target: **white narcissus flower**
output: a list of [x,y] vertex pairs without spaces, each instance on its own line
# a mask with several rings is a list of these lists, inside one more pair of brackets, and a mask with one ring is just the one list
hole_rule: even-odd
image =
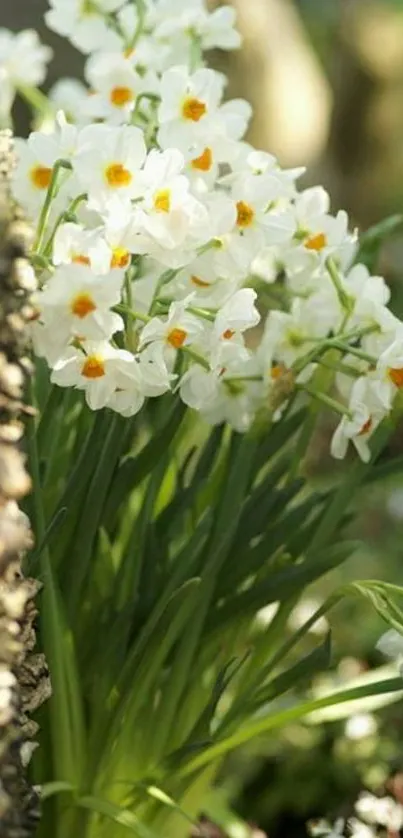
[[13,174],[13,191],[16,198],[29,213],[37,213],[43,202],[51,182],[54,164],[59,158],[59,146],[55,135],[48,135],[38,132],[32,132],[27,140],[15,139],[15,146],[17,157],[17,165]]
[[[70,164],[76,150],[78,135],[77,127],[66,122],[63,112],[58,112],[56,119],[55,129],[50,135],[40,131],[32,132],[26,140],[16,138],[15,143],[17,158],[17,165],[13,174],[12,186],[15,197],[28,211],[36,217],[44,200],[52,179],[54,165],[59,160],[63,160]],[[51,212],[53,217],[65,207],[72,178],[71,171],[65,168],[59,172],[57,187],[57,193],[52,203]]]
[[325,338],[339,318],[339,307],[337,297],[334,293],[334,299],[330,295],[325,306],[319,304],[315,296],[305,300],[297,299],[293,301],[290,312],[279,311],[274,309],[270,311],[266,321],[262,342],[262,350],[266,352],[268,358],[273,359],[278,363],[282,363],[288,368],[299,358],[307,354],[313,348],[312,339]]
[[209,250],[199,256],[179,271],[174,279],[166,287],[167,296],[172,294],[176,299],[186,298],[190,294],[194,294],[194,305],[202,307],[217,308],[225,303],[236,291],[239,283],[236,277],[231,279],[222,277],[217,273],[215,258],[215,250]]
[[15,34],[8,29],[0,28],[0,116],[5,117],[9,114],[18,88],[25,85],[38,86],[44,82],[46,75],[46,66],[52,57],[53,51],[48,46],[42,45],[36,32],[32,30],[25,30]]
[[242,347],[238,363],[233,359],[230,368],[216,369],[209,372],[200,366],[192,365],[181,381],[180,394],[183,401],[189,406],[199,411],[204,419],[210,424],[214,425],[226,422],[235,430],[242,433],[248,430],[252,423],[261,397],[261,388],[258,383],[247,379],[257,371],[255,363]]
[[94,124],[82,129],[79,134],[77,151],[73,160],[73,169],[81,188],[88,193],[90,204],[95,208],[107,209],[109,200],[117,195],[124,199],[132,198],[138,194],[137,176],[146,156],[146,149],[143,134],[138,128],[130,126],[114,127],[108,125]]
[[45,13],[45,21],[48,27],[59,34],[69,39],[75,47],[85,53],[91,52],[98,49],[119,49],[121,42],[118,36],[108,24],[107,15],[115,12],[123,6],[125,0],[50,0],[50,10]]
[[164,355],[169,356],[172,352],[177,350],[194,342],[203,334],[205,327],[199,318],[186,311],[192,299],[188,298],[183,301],[172,303],[169,309],[167,319],[163,320],[159,317],[152,318],[144,327],[141,333],[139,346],[141,348],[149,344],[159,344],[162,350],[165,350]]
[[380,379],[379,386],[384,388],[386,384],[386,391],[389,392],[388,407],[391,408],[397,391],[403,388],[403,336],[396,340],[381,354],[377,365],[376,374]]
[[156,94],[158,86],[157,78],[149,73],[140,75],[135,69],[130,59],[119,53],[111,53],[97,52],[88,59],[85,70],[85,77],[90,86],[92,93],[83,104],[83,114],[94,119],[103,119],[112,124],[122,124],[129,121],[138,96],[144,92]]
[[111,272],[109,276],[96,276],[87,265],[72,264],[59,267],[44,289],[37,294],[37,302],[42,322],[47,326],[53,326],[60,339],[63,335],[66,341],[74,337],[96,340],[109,337],[123,328],[123,319],[110,309],[120,301],[122,280],[120,272]]
[[[291,243],[296,227],[292,213],[286,209],[271,208],[271,197],[265,181],[250,175],[233,186],[232,195],[237,213],[235,229],[233,234],[236,239],[236,248],[240,246],[250,254],[250,261],[267,244],[284,246]],[[277,195],[277,185],[275,185],[273,195]],[[238,238],[242,239],[241,244]],[[273,199],[275,203],[277,199]]]
[[330,200],[326,191],[321,187],[314,187],[305,190],[297,196],[294,207],[294,216],[297,227],[296,240],[311,256],[323,260],[332,255],[343,265],[351,263],[356,248],[357,234],[351,235],[348,230],[348,215],[343,211],[339,211],[335,217],[329,214]]
[[244,288],[235,292],[224,304],[217,313],[212,332],[212,352],[213,356],[220,351],[221,342],[235,341],[239,340],[245,331],[257,325],[260,320],[260,315],[255,305],[257,294],[252,288]]
[[200,232],[200,228],[207,228],[209,220],[205,206],[191,194],[189,180],[183,175],[184,157],[177,149],[162,151],[152,150],[147,157],[143,171],[139,174],[138,183],[144,198],[139,206],[136,224],[141,235],[133,244],[133,248],[137,245],[137,252],[144,252],[154,256],[153,244],[156,243],[157,247],[169,250],[186,246],[188,237],[196,238]]
[[81,81],[75,78],[66,77],[59,80],[53,85],[48,94],[51,101],[57,109],[63,111],[67,121],[74,123],[78,123],[83,120],[83,116],[85,108],[90,92]]
[[261,189],[266,191],[267,203],[272,202],[285,201],[288,205],[288,200],[297,196],[296,181],[304,172],[304,168],[288,169],[282,169],[275,156],[263,151],[255,150],[248,143],[238,144],[239,151],[238,158],[232,162],[232,173],[224,178],[224,182],[232,183],[238,189],[242,190],[244,182],[248,183],[252,177],[258,179]]
[[73,263],[91,266],[91,259],[89,254],[92,246],[96,240],[94,231],[86,229],[83,225],[71,222],[67,222],[58,226],[53,243],[53,261],[54,265],[68,264]]
[[207,8],[204,0],[194,0],[191,4],[186,0],[157,0],[154,13],[155,27],[154,33],[156,38],[164,40],[171,38],[174,34],[182,33],[190,39],[197,38],[200,42],[203,49],[219,48],[224,49],[233,49],[238,48],[241,42],[240,36],[235,28],[236,11],[228,6],[217,9],[210,13]]
[[53,246],[53,261],[55,265],[75,263],[90,266],[95,274],[107,274],[113,269],[124,270],[130,265],[131,254],[125,245],[125,229],[113,215],[108,226],[91,229],[86,229],[83,225],[70,222],[60,225],[55,236]]
[[144,402],[144,395],[141,388],[142,382],[136,360],[130,352],[117,349],[107,342],[86,342],[84,351],[79,348],[70,347],[54,366],[51,377],[52,382],[63,387],[74,387],[85,392],[86,401],[91,409],[96,410],[109,406],[126,416],[132,415],[140,410]]
[[160,92],[161,102],[158,112],[159,125],[158,142],[162,148],[176,147],[186,153],[194,146],[196,150],[195,156],[202,154],[201,146],[208,148],[211,140],[218,136],[228,136],[234,139],[239,139],[246,128],[251,109],[242,99],[220,105],[226,81],[222,74],[206,68],[202,68],[191,74],[186,66],[176,66],[166,71],[162,76]]
[[365,377],[360,377],[355,383],[352,389],[349,406],[351,418],[344,415],[332,438],[331,445],[331,453],[337,459],[343,459],[347,452],[349,442],[353,443],[361,459],[365,462],[370,462],[371,452],[368,444],[371,437],[387,413],[385,409],[378,399],[370,381]]

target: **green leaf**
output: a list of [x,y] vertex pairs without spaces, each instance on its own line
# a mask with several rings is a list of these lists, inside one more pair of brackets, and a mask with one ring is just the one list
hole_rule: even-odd
[[209,747],[188,762],[181,771],[182,776],[187,776],[208,764],[222,757],[231,751],[250,741],[254,738],[273,730],[280,729],[297,720],[301,719],[317,710],[372,695],[380,695],[402,690],[403,678],[392,678],[381,682],[339,691],[329,696],[310,700],[285,709],[281,711],[250,722],[240,728],[233,734]]
[[263,683],[272,670],[271,662],[261,669],[248,685],[246,690],[240,693],[224,718],[218,729],[219,736],[222,732],[230,730],[244,718],[250,716],[289,690],[294,689],[303,682],[309,682],[313,675],[323,671],[329,667],[331,654],[330,632],[324,642],[310,653],[288,669],[265,683]]
[[63,781],[54,781],[48,783],[42,784],[40,788],[40,798],[42,802],[43,802],[51,797],[65,792],[70,793],[75,793],[75,787],[70,783]]
[[105,515],[106,524],[109,528],[113,525],[118,510],[134,488],[140,484],[147,474],[151,473],[163,454],[165,454],[179,430],[183,419],[186,414],[186,407],[178,398],[173,404],[160,430],[157,429],[152,438],[136,456],[130,456],[123,461],[118,470],[108,493],[108,500]]
[[139,838],[161,838],[138,819],[134,813],[127,809],[104,799],[91,795],[87,795],[78,798],[75,802],[76,806],[92,811],[92,812],[105,817],[117,824],[126,828]]
[[311,556],[299,564],[269,574],[267,579],[259,580],[247,590],[238,592],[216,608],[209,621],[210,630],[222,631],[224,626],[240,617],[252,616],[258,610],[271,602],[280,601],[291,596],[339,565],[357,548],[357,542],[345,541]]
[[76,615],[82,601],[83,588],[90,572],[91,557],[98,528],[102,521],[104,504],[107,497],[110,484],[122,447],[122,434],[127,420],[117,415],[111,418],[108,434],[104,440],[102,449],[82,506],[81,512],[75,532],[68,567],[70,581],[68,587],[68,608],[72,616]]
[[[281,673],[259,689],[253,697],[253,705],[257,708],[273,700],[279,696],[301,684],[310,680],[312,676],[327,669],[330,665],[331,655],[331,636],[329,632],[324,642],[318,647],[287,670]],[[263,668],[261,675],[262,681],[267,676]]]
[[99,750],[103,751],[106,762],[111,749],[115,749],[117,737],[121,735],[125,741],[133,726],[138,723],[140,709],[145,704],[150,705],[150,691],[155,690],[164,663],[173,646],[182,634],[198,602],[200,585],[200,579],[190,579],[172,595],[158,621],[143,647],[141,657],[135,645],[129,653],[114,692],[114,701],[106,706],[103,701],[98,718],[92,732],[91,748],[93,768],[99,771]]

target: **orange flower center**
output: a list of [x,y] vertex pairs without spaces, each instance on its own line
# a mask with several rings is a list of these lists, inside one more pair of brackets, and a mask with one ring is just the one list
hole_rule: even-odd
[[327,245],[327,236],[323,233],[319,233],[310,237],[306,240],[304,245],[306,249],[311,250],[318,252],[324,249]]
[[128,186],[131,183],[132,177],[131,173],[124,167],[122,163],[111,163],[105,170],[105,175],[108,185],[113,188],[119,188]]
[[111,268],[126,268],[129,263],[130,259],[130,255],[129,251],[123,248],[118,247],[113,249],[110,265]]
[[89,355],[86,359],[81,369],[81,374],[85,377],[91,379],[95,379],[103,377],[105,374],[105,366],[103,358],[99,356],[95,355]]
[[253,208],[243,201],[239,201],[236,205],[237,213],[237,226],[241,228],[246,228],[252,225],[254,218],[255,214]]
[[285,370],[284,366],[280,364],[277,364],[272,366],[270,372],[271,379],[275,381],[279,379],[284,374]]
[[388,368],[388,375],[390,379],[396,387],[401,388],[403,387],[403,368]]
[[194,285],[198,287],[203,288],[209,287],[209,283],[201,279],[197,276],[196,275],[192,275],[191,277],[191,281]]
[[207,173],[212,167],[213,161],[213,157],[212,152],[210,148],[206,147],[201,155],[191,161],[191,165],[193,169],[202,171]]
[[71,311],[73,314],[81,319],[85,318],[86,316],[96,310],[96,306],[90,294],[84,292],[76,295],[71,302]]
[[155,193],[154,198],[154,209],[158,212],[162,212],[169,213],[171,205],[171,195],[169,189],[162,189]]
[[371,430],[373,423],[372,417],[370,417],[363,425],[358,434],[358,436],[363,436],[365,435]]
[[80,264],[90,266],[91,262],[89,257],[83,254],[74,254],[72,257],[72,262],[76,264]]
[[167,341],[173,348],[178,349],[182,347],[187,337],[187,332],[180,328],[173,328],[167,336]]
[[116,86],[111,90],[110,97],[112,104],[118,107],[122,107],[134,101],[134,94],[132,90],[128,87],[122,86]]
[[226,340],[230,340],[235,335],[235,331],[229,328],[223,332],[222,337]]
[[52,174],[52,169],[48,167],[37,165],[31,169],[30,174],[31,181],[34,186],[38,189],[47,189],[50,185]]
[[182,107],[182,115],[186,120],[190,120],[194,122],[197,122],[206,114],[207,110],[205,103],[193,97],[189,97],[184,100]]

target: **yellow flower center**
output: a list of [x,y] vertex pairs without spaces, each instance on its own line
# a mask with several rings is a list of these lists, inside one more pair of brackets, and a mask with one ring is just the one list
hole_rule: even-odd
[[85,318],[89,314],[96,310],[96,306],[90,294],[84,292],[76,295],[71,302],[71,310],[72,314],[73,314],[81,319]]
[[162,212],[169,213],[171,205],[171,195],[169,189],[163,189],[156,192],[154,196],[154,209],[158,212]]
[[192,275],[191,278],[191,282],[196,286],[201,288],[205,288],[209,287],[209,283],[199,278],[198,276]]
[[206,147],[201,155],[191,161],[191,165],[193,169],[202,171],[207,173],[212,167],[213,161],[213,157],[212,152],[210,148]]
[[240,201],[236,203],[237,215],[237,226],[241,228],[247,228],[253,224],[255,214],[253,208],[244,201]]
[[132,180],[132,174],[124,167],[122,163],[111,163],[105,170],[105,175],[108,185],[113,188],[119,188],[129,186]]
[[30,178],[33,185],[38,189],[47,189],[50,185],[52,174],[52,169],[48,167],[37,165],[31,169],[30,174]]
[[178,349],[182,347],[187,337],[187,332],[182,329],[177,327],[172,329],[167,336],[167,341],[173,348]]
[[207,110],[205,103],[198,99],[193,97],[187,97],[184,101],[182,105],[182,115],[184,119],[192,121],[197,122],[206,114]]
[[110,97],[110,102],[117,107],[122,107],[134,101],[134,94],[132,90],[128,87],[122,86],[116,86],[111,90]]
[[223,332],[222,337],[226,340],[230,340],[235,334],[235,330],[230,329],[228,328]]
[[396,387],[401,388],[403,387],[403,368],[388,368],[388,375],[390,379]]
[[73,254],[72,257],[72,262],[76,264],[87,265],[85,266],[90,266],[91,262],[89,257],[83,254]]
[[99,356],[95,355],[88,355],[81,369],[81,374],[85,377],[91,379],[95,379],[103,377],[105,374],[105,366],[103,358]]
[[304,245],[306,249],[311,250],[318,252],[324,249],[327,245],[327,236],[323,233],[319,233],[310,237],[305,241]]
[[124,248],[118,247],[113,249],[110,265],[111,268],[126,268],[129,263],[130,259],[130,255],[129,251]]

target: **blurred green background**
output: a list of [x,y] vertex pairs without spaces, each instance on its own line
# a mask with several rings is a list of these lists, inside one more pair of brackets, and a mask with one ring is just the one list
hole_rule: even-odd
[[[352,225],[362,230],[386,216],[403,210],[403,0],[234,0],[245,45],[241,53],[212,55],[212,64],[230,75],[229,95],[249,98],[256,110],[249,137],[254,144],[275,153],[284,166],[307,165],[306,185],[321,183],[331,192],[333,209],[344,208],[350,213]],[[397,702],[371,716],[331,721],[321,726],[295,725],[277,738],[260,741],[229,760],[221,781],[230,804],[250,823],[254,823],[272,838],[297,838],[306,834],[305,821],[318,815],[346,815],[362,786],[391,791],[403,802],[403,703]],[[368,488],[353,500],[356,516],[352,532],[362,540],[362,547],[344,569],[313,591],[291,617],[294,627],[336,584],[356,578],[378,578],[403,583],[403,470],[401,476]],[[330,616],[334,653],[334,678],[345,679],[385,662],[374,646],[385,628],[378,616],[356,600],[349,600]],[[45,29],[41,19],[47,0],[1,0],[0,25],[15,29],[35,27],[56,52],[49,73],[49,85],[62,75],[80,75],[83,60],[69,45]],[[396,238],[384,246],[378,268],[387,278],[392,291],[392,308],[403,317],[403,239]],[[337,468],[327,453],[331,428],[324,423],[314,442],[305,469],[311,481],[324,484]],[[27,131],[28,115],[20,102],[16,107],[16,121],[21,134]],[[386,455],[403,455],[403,428],[395,436]],[[206,834],[218,835],[206,825]]]

